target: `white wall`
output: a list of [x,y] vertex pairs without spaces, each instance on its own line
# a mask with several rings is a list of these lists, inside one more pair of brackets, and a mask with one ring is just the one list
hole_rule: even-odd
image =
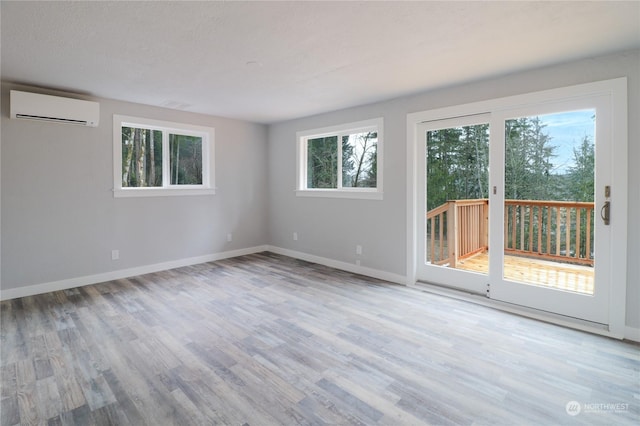
[[[101,110],[99,128],[9,119],[9,89],[33,90],[28,88],[2,84],[2,179],[2,262],[1,281],[3,290],[73,279],[263,245],[267,243],[267,223],[265,215],[267,200],[266,170],[267,128],[263,125],[98,98]],[[112,155],[112,114],[120,114],[215,127],[216,175],[216,195],[142,198],[114,198],[112,191],[113,180]],[[120,260],[111,261],[111,249],[120,250]],[[225,240],[229,232],[233,233],[233,242]]]
[[[269,242],[274,246],[351,264],[356,261],[355,244],[363,244],[362,266],[400,275],[406,275],[407,256],[406,249],[406,117],[408,113],[538,91],[548,89],[626,76],[628,80],[629,98],[629,221],[627,303],[627,327],[640,328],[640,221],[636,220],[640,211],[640,123],[640,51],[636,50],[518,73],[497,78],[415,95],[394,100],[275,124],[269,127]],[[380,201],[304,198],[295,196],[295,135],[296,131],[379,117],[385,119],[384,199]],[[292,234],[298,232],[299,240],[293,241]]]

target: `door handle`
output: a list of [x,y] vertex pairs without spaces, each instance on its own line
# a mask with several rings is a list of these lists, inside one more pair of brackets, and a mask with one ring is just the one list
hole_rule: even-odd
[[600,213],[603,221],[605,225],[609,225],[610,223],[610,201],[605,201]]

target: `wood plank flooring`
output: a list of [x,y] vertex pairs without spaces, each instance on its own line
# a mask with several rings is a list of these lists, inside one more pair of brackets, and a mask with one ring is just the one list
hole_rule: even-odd
[[[469,303],[419,291],[269,253],[262,253],[10,301],[1,302],[1,425],[97,425],[421,425],[462,425],[637,424],[640,417],[640,346],[530,320]],[[577,401],[582,412],[574,416],[567,414],[567,403]]]

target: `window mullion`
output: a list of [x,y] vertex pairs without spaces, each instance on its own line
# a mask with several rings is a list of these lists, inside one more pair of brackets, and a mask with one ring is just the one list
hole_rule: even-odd
[[162,136],[163,156],[162,160],[163,174],[163,187],[170,187],[170,179],[169,160],[170,156],[169,147],[169,132],[163,128],[162,132]]
[[302,145],[301,160],[300,158],[301,163],[300,166],[303,179],[302,180],[302,184],[304,189],[309,188],[308,165],[308,138],[305,138]]
[[198,136],[201,138],[201,148],[200,146],[201,154],[201,159],[200,163],[201,167],[201,173],[202,185],[209,181],[209,176],[207,163],[206,159],[209,158],[208,139],[206,135],[203,134]]
[[337,171],[336,169],[337,177],[337,189],[343,189],[342,174],[342,161],[343,163],[342,154],[342,139],[345,133],[338,133],[337,138]]

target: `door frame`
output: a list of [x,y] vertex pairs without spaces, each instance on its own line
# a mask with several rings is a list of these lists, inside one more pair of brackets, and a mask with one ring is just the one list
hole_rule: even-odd
[[[407,114],[407,285],[416,285],[418,254],[417,220],[418,181],[420,174],[418,167],[417,148],[422,138],[418,131],[419,124],[426,121],[433,121],[465,116],[499,112],[528,105],[552,103],[588,96],[608,96],[611,108],[611,133],[610,137],[613,142],[611,153],[612,170],[611,185],[615,195],[615,203],[611,210],[611,240],[616,243],[611,245],[610,259],[611,260],[608,319],[606,330],[602,330],[594,324],[592,331],[618,338],[624,338],[626,307],[627,266],[627,226],[628,220],[627,193],[627,147],[628,143],[627,110],[627,78],[615,79],[595,82],[465,104]],[[549,314],[549,321],[571,324],[571,322],[557,321],[558,314]],[[536,316],[545,316],[545,312],[539,311]],[[527,314],[528,308],[524,308],[522,313]]]

